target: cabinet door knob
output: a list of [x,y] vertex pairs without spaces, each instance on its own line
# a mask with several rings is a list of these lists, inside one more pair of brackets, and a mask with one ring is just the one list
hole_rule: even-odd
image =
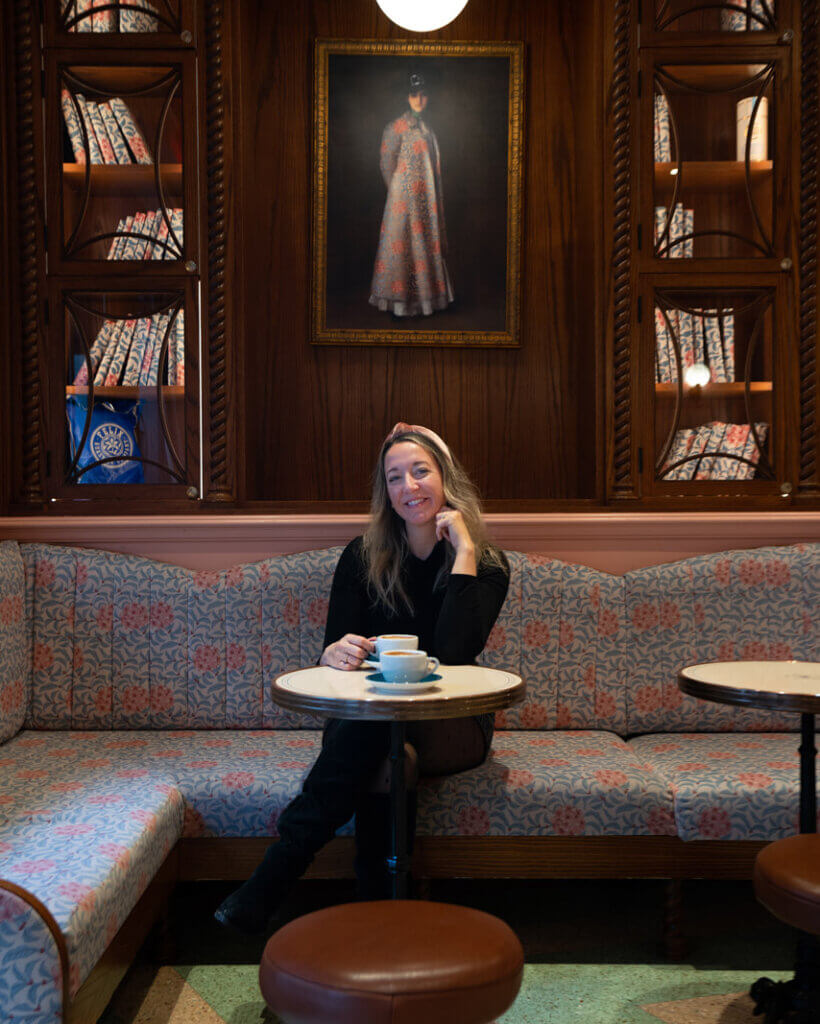
[[192,34],[190,30],[183,30],[180,35],[181,41],[186,44],[191,43],[193,38]]
[[785,498],[790,496],[793,491],[793,486],[791,482],[785,481],[780,484],[780,495]]
[[786,29],[781,35],[778,40],[779,43],[783,45],[788,45],[792,43],[794,36],[794,32],[790,29]]
[[199,496],[197,487],[193,486],[187,488],[186,495],[190,500],[196,500]]
[[793,262],[791,258],[785,256],[780,262],[780,267],[783,271],[787,271],[791,270],[793,266]]
[[185,263],[185,267],[186,271],[192,273],[197,270],[197,266],[196,261],[190,260]]

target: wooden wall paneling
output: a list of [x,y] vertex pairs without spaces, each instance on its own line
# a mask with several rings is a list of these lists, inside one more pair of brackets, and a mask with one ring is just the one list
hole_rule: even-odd
[[[270,5],[257,0],[242,0],[240,17],[241,145],[238,297],[245,350],[240,389],[246,400],[246,496],[249,501],[290,502],[362,501],[367,499],[372,458],[383,435],[398,418],[428,424],[443,433],[473,474],[486,498],[514,507],[520,498],[547,506],[551,499],[600,498],[596,485],[595,411],[602,405],[595,374],[599,330],[594,313],[594,267],[601,250],[596,235],[600,180],[592,154],[602,134],[592,84],[597,80],[594,4],[472,1],[455,23],[434,35],[441,40],[523,39],[526,43],[522,336],[521,350],[311,347],[309,343],[310,209],[313,43],[316,38],[404,38],[370,0],[311,0],[302,4]],[[445,182],[445,204],[458,202],[458,182]]]
[[16,110],[15,152],[16,172],[16,229],[17,275],[15,280],[16,302],[18,307],[19,339],[13,349],[13,358],[19,358],[22,393],[13,439],[15,449],[20,452],[20,473],[15,478],[14,498],[24,504],[39,504],[43,499],[44,462],[48,424],[41,385],[41,369],[44,365],[41,329],[41,303],[44,295],[42,256],[44,246],[42,198],[42,182],[38,181],[42,164],[41,122],[38,117],[41,106],[39,65],[36,59],[38,33],[36,6],[25,0],[16,0],[14,7],[14,90]]
[[818,113],[820,83],[818,73],[818,11],[816,2],[803,2],[800,30],[800,109],[795,112],[794,125],[799,124],[799,151],[801,188],[799,198],[799,389],[800,400],[799,493],[816,497],[820,490],[818,470],[820,439],[818,432],[817,386],[820,349],[818,344],[817,295],[818,278],[817,245],[818,194],[817,189],[818,140],[817,135],[820,124]]
[[0,490],[0,515],[6,514],[9,502],[12,470],[11,418],[12,386],[11,340],[13,333],[11,274],[12,203],[11,186],[13,141],[10,136],[9,127],[13,122],[10,109],[11,93],[9,86],[12,55],[10,44],[11,33],[6,33],[0,45],[0,138],[7,140],[4,154],[0,155],[0,202],[3,215],[0,219],[0,382]]

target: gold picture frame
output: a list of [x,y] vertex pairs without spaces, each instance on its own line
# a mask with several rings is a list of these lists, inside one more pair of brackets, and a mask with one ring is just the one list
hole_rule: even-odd
[[520,343],[524,43],[317,40],[315,45],[311,256],[312,262],[311,343],[318,345],[414,345],[518,347]]

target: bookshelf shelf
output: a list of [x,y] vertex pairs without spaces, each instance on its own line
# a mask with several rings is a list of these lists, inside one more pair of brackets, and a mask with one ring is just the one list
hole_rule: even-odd
[[[716,383],[695,387],[683,386],[683,395],[705,400],[712,398],[741,397],[746,393],[747,385],[745,381],[726,383]],[[674,399],[678,393],[678,385],[674,383],[655,383],[655,396],[660,399]],[[770,394],[774,391],[772,381],[753,381],[748,383],[748,391],[752,394]]]
[[[672,194],[678,177],[681,187],[688,191],[722,191],[728,189],[744,188],[746,183],[746,165],[744,161],[686,161],[681,164],[679,176],[670,172],[678,169],[677,163],[656,162],[654,166],[654,175],[656,195]],[[749,174],[752,185],[768,184],[772,181],[773,160],[749,162]]]
[[679,64],[672,59],[663,61],[661,65],[668,74],[690,88],[701,88],[716,92],[739,88],[765,71],[766,64],[735,63],[693,63]]
[[[141,399],[149,400],[157,398],[158,386],[99,386],[93,388],[94,398],[126,399]],[[185,389],[184,385],[164,385],[159,389],[164,397],[173,398],[179,398],[184,397]],[[86,396],[91,394],[92,389],[88,386],[67,385],[65,389],[66,396]]]
[[[121,195],[156,195],[155,165],[139,164],[90,164],[90,189],[96,195],[116,196]],[[167,194],[177,197],[182,195],[183,179],[182,164],[176,163],[159,164],[160,175],[163,187]],[[65,185],[80,192],[85,186],[86,165],[75,163],[63,163],[63,180]]]

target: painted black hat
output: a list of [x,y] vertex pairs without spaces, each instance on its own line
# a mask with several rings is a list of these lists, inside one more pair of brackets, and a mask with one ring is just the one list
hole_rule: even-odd
[[410,72],[409,79],[410,94],[419,92],[425,89],[425,80],[423,75],[419,71]]

